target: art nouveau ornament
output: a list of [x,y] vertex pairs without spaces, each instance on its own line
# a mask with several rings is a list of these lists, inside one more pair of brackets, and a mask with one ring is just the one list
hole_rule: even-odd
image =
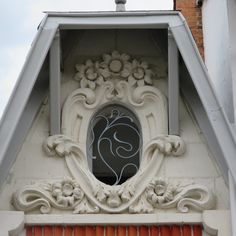
[[[167,111],[165,98],[159,89],[151,85],[153,72],[148,68],[147,63],[133,59],[127,54],[121,54],[115,51],[111,54],[104,54],[102,61],[87,60],[83,65],[76,65],[76,71],[75,79],[79,81],[79,88],[70,94],[65,102],[62,113],[62,134],[49,137],[44,144],[44,149],[48,155],[64,158],[73,178],[54,183],[48,184],[46,188],[38,185],[34,186],[28,186],[16,192],[13,197],[14,204],[17,209],[27,211],[38,207],[42,213],[48,213],[52,207],[73,211],[75,213],[96,213],[100,212],[115,213],[129,212],[134,213],[148,213],[157,209],[177,207],[180,212],[188,212],[188,207],[198,210],[211,209],[214,205],[214,198],[211,192],[203,186],[192,184],[183,187],[174,186],[166,181],[157,178],[162,162],[166,156],[180,156],[184,153],[185,147],[184,143],[180,137],[167,134]],[[137,147],[140,153],[140,159],[134,174],[130,175],[124,182],[119,182],[121,170],[117,175],[114,185],[107,184],[99,180],[91,167],[92,158],[98,158],[97,154],[91,158],[90,146],[94,143],[94,136],[90,134],[91,127],[95,123],[93,132],[97,132],[96,123],[91,122],[96,115],[105,117],[105,128],[98,132],[97,140],[99,144],[97,145],[101,158],[105,160],[107,167],[111,169],[111,165],[105,158],[104,147],[99,149],[100,141],[106,141],[112,155],[116,158],[115,151],[123,158],[129,157],[123,154]],[[103,135],[110,128],[119,127],[124,124],[128,125],[140,136],[138,144],[132,144],[119,133],[119,129],[115,130],[109,138]],[[110,117],[102,114],[98,111],[110,107]],[[134,126],[130,125],[136,118],[140,124]],[[128,112],[123,114],[119,113],[120,108]],[[132,166],[129,162],[123,166]],[[115,147],[114,140],[119,143]],[[117,106],[119,109],[112,109]],[[114,115],[114,110],[118,114]],[[132,113],[136,115],[128,115]]]
[[91,120],[88,131],[87,148],[87,158],[91,160],[91,170],[96,177],[101,181],[107,184],[113,185],[117,185],[121,184],[138,172],[140,161],[140,156],[142,149],[142,139],[140,129],[140,125],[136,116],[132,111],[123,106],[117,104],[115,105],[109,105],[102,108],[95,114]]
[[148,185],[144,193],[138,201],[129,208],[130,213],[146,213],[153,212],[154,209],[164,209],[177,208],[178,211],[184,213],[188,212],[190,208],[191,209],[202,211],[208,209],[212,209],[215,205],[215,199],[212,193],[204,186],[197,184],[190,183],[186,185],[181,185],[181,183],[175,184],[170,183],[162,178],[154,178]]
[[153,74],[151,70],[148,68],[148,64],[143,61],[140,62],[135,59],[131,60],[129,55],[125,54],[121,54],[114,50],[111,55],[109,54],[103,54],[103,61],[96,61],[94,62],[89,59],[84,63],[86,64],[76,65],[76,70],[78,71],[75,76],[76,80],[80,81],[81,88],[85,88],[88,87],[94,90],[98,84],[100,85],[105,82],[103,81],[112,80],[115,78],[126,80],[132,85],[144,86],[146,84],[152,84],[152,80],[151,78]]

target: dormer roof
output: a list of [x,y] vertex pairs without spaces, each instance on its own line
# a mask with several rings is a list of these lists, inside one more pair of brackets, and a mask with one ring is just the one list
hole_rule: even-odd
[[236,157],[235,159],[236,148],[235,135],[231,126],[219,101],[206,69],[187,24],[180,12],[174,11],[128,11],[126,12],[47,12],[45,17],[39,26],[37,35],[34,41],[9,102],[7,107],[4,112],[0,126],[0,185],[3,183],[7,176],[27,133],[48,90],[48,79],[49,75],[48,62],[48,53],[53,40],[58,30],[101,29],[167,29],[172,33],[177,45],[182,58],[182,64],[180,61],[180,88],[185,98],[189,104],[194,114],[199,125],[207,140],[208,144],[218,163],[226,180],[229,169],[236,183]]

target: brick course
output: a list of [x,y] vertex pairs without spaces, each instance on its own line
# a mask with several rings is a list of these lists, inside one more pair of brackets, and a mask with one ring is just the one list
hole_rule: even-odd
[[196,4],[196,0],[174,0],[174,4],[175,10],[177,10],[181,11],[181,12],[185,18],[190,28],[196,43],[198,47],[200,53],[203,59],[204,59],[204,46],[203,41],[202,22],[202,18],[201,7],[198,7]]

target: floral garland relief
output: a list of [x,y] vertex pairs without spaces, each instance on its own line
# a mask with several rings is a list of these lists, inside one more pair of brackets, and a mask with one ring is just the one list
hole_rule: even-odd
[[[155,178],[150,182],[136,202],[127,208],[129,213],[152,213],[156,209],[166,209],[177,208],[178,212],[185,213],[190,209],[194,209],[198,211],[202,211],[208,209],[212,209],[215,205],[215,198],[209,189],[204,186],[192,183],[188,183],[183,185],[180,183],[169,183],[167,179],[161,178]],[[17,191],[13,196],[13,204],[18,210],[28,211],[39,208],[41,213],[50,213],[52,207],[62,210],[72,210],[74,214],[93,213],[99,213],[100,209],[89,201],[77,182],[70,178],[68,178],[62,181],[49,184],[31,186],[27,186]],[[116,198],[120,195],[114,190],[107,194],[109,202],[109,198],[113,204],[114,203],[113,207],[117,206]],[[104,192],[100,192],[101,201],[104,200]],[[130,192],[134,191],[131,187]]]
[[[155,211],[155,209],[164,209],[175,208],[180,212],[188,212],[190,208],[199,211],[213,208],[215,204],[215,197],[209,189],[202,185],[190,183],[184,185],[171,183],[167,179],[161,178],[157,178],[155,174],[151,180],[144,185],[142,191],[136,193],[139,182],[152,167],[156,166],[155,162],[157,158],[161,160],[167,155],[179,156],[184,153],[185,147],[183,142],[180,137],[168,135],[166,136],[158,136],[150,141],[144,149],[142,160],[142,164],[138,173],[121,185],[113,186],[109,186],[97,180],[87,168],[87,158],[77,143],[73,141],[68,137],[64,135],[55,135],[48,138],[44,144],[44,149],[49,156],[55,155],[70,160],[80,160],[78,167],[84,173],[86,173],[92,187],[92,194],[87,194],[81,185],[80,179],[68,178],[57,182],[27,186],[20,189],[13,194],[13,203],[16,209],[26,211],[30,211],[34,209],[39,209],[41,213],[49,213],[52,208],[63,210],[71,211],[76,214],[105,212],[114,213],[121,213],[125,212],[134,213],[149,213]],[[76,65],[76,71],[75,78],[79,83],[81,89],[89,89],[95,91],[97,87],[109,82],[113,83],[123,80],[135,89],[147,85],[152,85],[153,72],[148,66],[147,62],[132,59],[129,55],[115,51],[110,54],[104,54],[102,60],[93,62],[92,60],[88,60],[83,64]]]
[[103,54],[103,61],[97,61],[93,62],[92,60],[88,60],[83,64],[79,64],[75,66],[77,72],[75,76],[75,80],[79,81],[81,88],[89,88],[95,90],[98,85],[101,86],[105,81],[112,80],[116,78],[122,79],[126,81],[132,86],[137,86],[152,85],[152,79],[153,73],[151,69],[149,69],[147,62],[143,61],[139,61],[135,59],[131,60],[130,56],[126,54],[121,54],[117,51],[113,51],[111,55],[109,54]]

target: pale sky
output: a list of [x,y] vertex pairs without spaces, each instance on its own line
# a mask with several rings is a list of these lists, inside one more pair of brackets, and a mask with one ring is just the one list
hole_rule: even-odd
[[[0,0],[0,7],[1,11],[0,18],[1,22],[0,35],[0,119],[13,89],[30,47],[37,30],[38,25],[44,16],[43,12],[48,11],[111,11],[115,10],[115,0],[53,0],[15,0],[11,1],[7,0]],[[173,10],[173,0],[127,0],[126,10]]]

